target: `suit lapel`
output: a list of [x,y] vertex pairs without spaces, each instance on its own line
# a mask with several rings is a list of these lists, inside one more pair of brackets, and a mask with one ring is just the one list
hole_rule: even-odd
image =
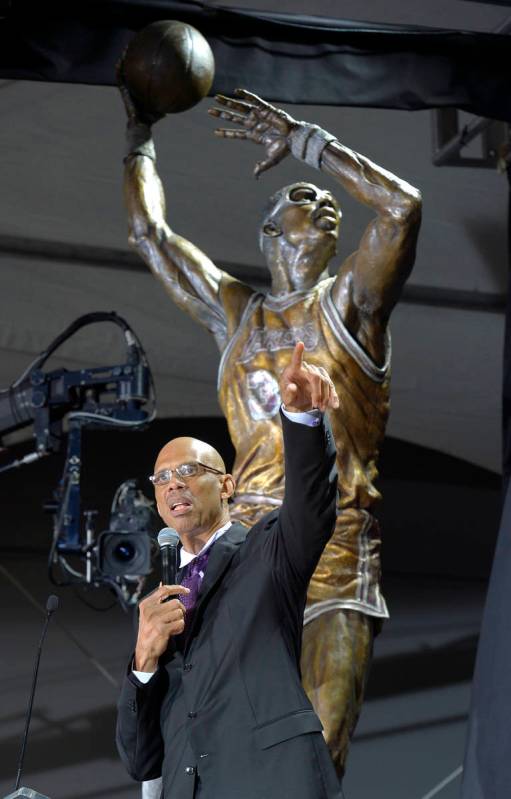
[[214,543],[202,584],[200,588],[191,626],[187,634],[187,647],[192,638],[205,602],[222,577],[239,547],[246,540],[249,529],[238,523],[233,523],[232,527]]

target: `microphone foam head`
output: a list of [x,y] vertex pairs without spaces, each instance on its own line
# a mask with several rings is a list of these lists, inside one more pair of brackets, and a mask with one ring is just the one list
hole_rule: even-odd
[[158,543],[160,547],[169,546],[177,546],[180,541],[179,536],[176,530],[169,527],[165,527],[159,532],[158,537]]
[[46,605],[46,611],[50,614],[55,612],[58,608],[59,604],[59,600],[57,596],[52,594],[48,597]]

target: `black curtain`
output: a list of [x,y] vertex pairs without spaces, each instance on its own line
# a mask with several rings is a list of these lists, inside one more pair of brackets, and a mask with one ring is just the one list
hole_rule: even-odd
[[13,0],[0,23],[0,78],[71,82],[105,85],[114,83],[114,64],[133,33],[155,19],[178,19],[193,24],[208,38],[215,55],[217,69],[213,92],[230,93],[240,85],[269,99],[281,102],[391,108],[411,110],[451,105],[482,116],[511,121],[511,93],[509,89],[509,36],[404,26],[348,22],[319,17],[236,10],[179,0],[68,0],[64,3],[39,0]]

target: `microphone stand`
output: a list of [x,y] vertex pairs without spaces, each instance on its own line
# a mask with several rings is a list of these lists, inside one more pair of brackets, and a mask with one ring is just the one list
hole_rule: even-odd
[[25,797],[28,799],[48,799],[50,798],[32,789],[22,786],[20,789],[20,784],[31,718],[34,699],[43,644],[51,616],[58,609],[58,598],[54,595],[49,595],[46,606],[46,618],[37,651],[32,680],[31,689],[27,711],[20,755],[14,792],[3,798],[6,799],[13,799],[16,797]]

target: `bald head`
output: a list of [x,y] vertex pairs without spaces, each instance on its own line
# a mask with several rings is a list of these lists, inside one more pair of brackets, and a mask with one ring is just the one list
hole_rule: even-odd
[[225,463],[217,450],[206,442],[200,440],[192,437],[179,437],[167,442],[158,454],[155,465],[155,472],[158,471],[159,466],[165,462],[172,461],[176,463],[191,461],[198,461],[222,472],[226,471]]
[[[167,525],[177,530],[186,551],[197,552],[213,533],[229,521],[228,499],[234,494],[235,482],[232,475],[226,473],[224,461],[215,448],[203,441],[190,437],[180,437],[169,441],[160,451],[155,462],[155,474],[168,472],[163,481],[155,483],[155,493],[158,512]],[[176,474],[177,467],[197,462],[214,471],[203,469],[188,477]]]

